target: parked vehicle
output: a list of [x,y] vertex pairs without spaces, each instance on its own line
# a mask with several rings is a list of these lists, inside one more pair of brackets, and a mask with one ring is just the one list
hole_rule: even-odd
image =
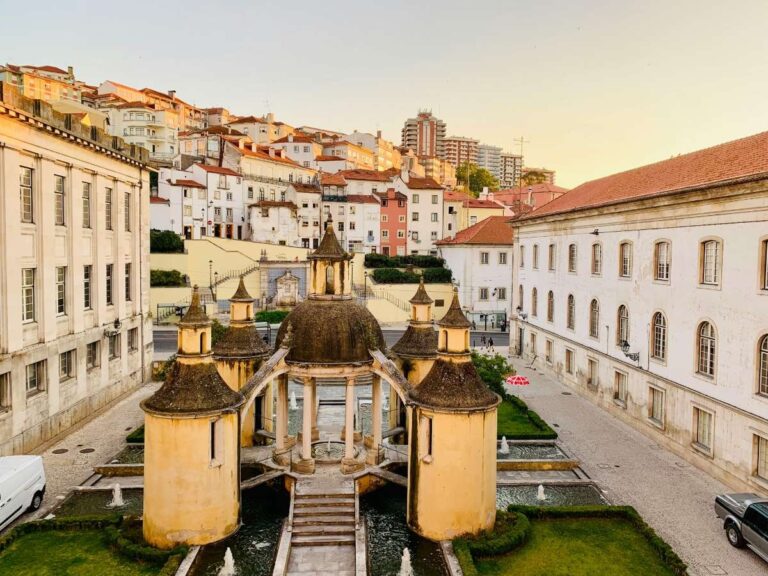
[[42,457],[29,455],[0,457],[0,530],[5,528],[27,510],[33,511],[38,509],[42,502],[46,487],[46,481]]
[[733,546],[739,548],[747,546],[768,563],[768,499],[752,493],[738,493],[717,496],[715,500],[715,511],[718,517],[724,520],[724,527],[728,541]]

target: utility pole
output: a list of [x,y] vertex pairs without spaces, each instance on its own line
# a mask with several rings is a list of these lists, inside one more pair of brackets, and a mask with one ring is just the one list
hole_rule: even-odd
[[512,139],[514,143],[519,145],[521,166],[520,167],[520,176],[518,179],[519,186],[522,188],[522,171],[524,159],[524,145],[531,141],[524,138],[526,137],[522,136],[521,137]]

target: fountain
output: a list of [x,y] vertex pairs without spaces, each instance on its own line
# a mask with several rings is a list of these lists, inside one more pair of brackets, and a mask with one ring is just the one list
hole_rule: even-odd
[[404,548],[403,550],[400,569],[397,576],[413,576],[414,574],[410,556],[410,552],[408,548]]
[[509,446],[505,436],[502,436],[501,444],[500,448],[499,453],[504,454],[509,454]]
[[218,573],[218,576],[233,576],[236,574],[235,567],[234,559],[231,550],[228,546],[224,555],[224,564]]
[[113,485],[113,494],[111,502],[106,507],[113,508],[123,507],[125,504],[122,494],[123,493],[118,482]]
[[539,484],[538,486],[537,495],[536,497],[538,501],[542,501],[546,500],[545,490],[543,485]]
[[293,410],[297,410],[298,408],[297,401],[295,393],[295,391],[291,391],[290,398],[290,409]]
[[330,458],[331,452],[331,441],[329,437],[327,444],[327,456],[329,456]]

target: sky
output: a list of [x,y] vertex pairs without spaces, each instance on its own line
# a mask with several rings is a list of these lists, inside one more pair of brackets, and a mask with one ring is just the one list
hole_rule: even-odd
[[81,0],[24,2],[0,0],[0,61],[15,64],[73,66],[77,77],[93,85],[109,79],[140,88],[175,89],[179,97],[198,106],[223,106],[238,115],[271,113],[294,127],[305,124],[343,131],[382,131],[385,137],[399,144],[401,124],[420,109],[429,109],[447,123],[448,134],[472,137],[519,153],[515,139],[524,137],[526,165],[555,169],[559,185],[572,187],[589,180],[737,138],[768,130],[768,0],[735,0],[728,3],[703,0],[599,0],[349,1],[262,0],[93,2]]

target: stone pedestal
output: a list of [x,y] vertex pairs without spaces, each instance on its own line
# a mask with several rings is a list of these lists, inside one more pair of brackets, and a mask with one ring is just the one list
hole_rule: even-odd
[[273,461],[277,464],[281,466],[288,466],[291,461],[291,447],[285,447],[283,448],[275,448],[273,451]]
[[341,470],[342,474],[351,474],[355,473],[364,469],[365,463],[354,458],[343,458],[341,461]]
[[383,450],[377,449],[369,448],[367,452],[366,459],[367,464],[372,465],[378,465],[382,460]]
[[312,435],[311,438],[313,442],[319,440],[319,431],[318,427],[314,426],[313,426],[311,431]]
[[293,467],[293,471],[302,474],[314,474],[315,470],[315,458],[303,458],[296,462]]

